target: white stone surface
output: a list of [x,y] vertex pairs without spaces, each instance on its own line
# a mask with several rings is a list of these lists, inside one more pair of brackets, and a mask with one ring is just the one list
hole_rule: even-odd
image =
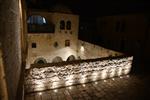
[[129,74],[132,64],[133,57],[126,57],[124,58],[119,58],[102,60],[94,61],[90,61],[73,64],[69,64],[58,66],[48,66],[44,68],[31,68],[27,74],[26,72],[25,83],[25,87],[27,91],[27,92],[38,91],[48,89],[52,89],[70,85],[84,83],[88,82],[93,81],[110,78],[117,76]]
[[93,44],[80,40],[78,40],[78,57],[79,55],[81,59],[91,59],[100,58],[114,56],[119,56],[124,54],[111,50],[107,49],[103,47]]

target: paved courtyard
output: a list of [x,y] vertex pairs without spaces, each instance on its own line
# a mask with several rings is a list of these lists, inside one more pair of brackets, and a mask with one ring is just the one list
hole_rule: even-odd
[[150,76],[148,75],[127,75],[125,76],[117,77],[105,80],[102,80],[94,82],[83,84],[66,87],[52,90],[47,90],[39,92],[34,92],[26,94],[25,95],[25,100],[150,100],[150,80]]

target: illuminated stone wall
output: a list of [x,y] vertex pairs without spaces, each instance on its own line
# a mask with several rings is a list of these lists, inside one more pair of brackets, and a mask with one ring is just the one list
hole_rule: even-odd
[[[52,34],[28,34],[28,52],[27,63],[26,67],[27,69],[30,68],[30,64],[33,64],[35,61],[37,59],[42,57],[42,58],[46,59],[47,63],[52,63],[53,59],[58,56],[62,58],[63,62],[64,60],[65,62],[70,55],[74,55],[76,58],[77,54],[76,51],[77,45],[75,45],[74,41],[76,41],[76,40],[72,38],[73,39],[70,39],[71,44],[70,47],[65,47],[65,37],[63,41],[63,39],[60,39],[64,37],[59,37],[59,39],[56,39],[54,35]],[[36,48],[32,48],[32,43],[36,43],[37,47]],[[54,44],[57,40],[58,46],[59,47],[54,47]]]
[[[26,69],[30,68],[30,64],[33,64],[35,61],[37,59],[42,57],[42,58],[46,59],[47,63],[52,63],[52,60],[57,56],[61,57],[63,61],[67,61],[67,59],[70,55],[74,55],[76,59],[79,59],[80,56],[80,59],[92,59],[106,57],[115,56],[119,56],[124,54],[115,51],[104,48],[100,46],[96,45],[80,40],[78,40],[78,44],[76,44],[76,37],[72,38],[70,38],[71,45],[69,47],[65,47],[64,44],[64,39],[63,42],[60,36],[59,39],[56,39],[54,35],[55,34],[50,34],[46,33],[45,34],[41,33],[42,34],[28,34],[28,53]],[[37,45],[37,47],[36,48],[32,48],[32,43],[36,43]],[[58,47],[54,47],[54,44],[57,40],[59,46]]]
[[123,55],[123,53],[122,53],[108,49],[105,48],[98,45],[97,45],[90,43],[80,40],[78,42],[78,57],[79,55],[81,59],[92,59],[106,57],[110,57]]
[[78,63],[73,63],[62,65],[60,66],[56,65],[40,68],[33,68],[27,71],[26,73],[25,82],[25,86],[26,92],[41,91],[41,90],[58,88],[60,87],[67,86],[75,84],[85,83],[98,80],[115,77],[116,76],[125,75],[129,73],[131,68],[133,58],[131,57],[121,57],[123,58],[103,59],[96,59],[93,61],[85,61]]

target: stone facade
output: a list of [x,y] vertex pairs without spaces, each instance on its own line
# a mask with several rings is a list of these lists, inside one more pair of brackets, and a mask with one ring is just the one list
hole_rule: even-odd
[[[36,59],[41,58],[42,58],[46,59],[47,63],[51,63],[55,57],[61,57],[63,61],[66,61],[67,59],[70,55],[74,55],[75,57],[77,56],[76,49],[77,49],[76,45],[73,45],[73,40],[70,40],[71,44],[71,46],[69,47],[65,47],[65,38],[64,40],[60,39],[63,37],[61,37],[58,39],[53,38],[53,35],[49,34],[35,34],[33,35],[27,35],[29,36],[28,41],[29,45],[28,46],[28,56],[27,63],[28,61],[27,66],[28,64],[32,64],[34,63]],[[36,48],[32,48],[31,45],[32,43],[36,43],[37,47]],[[59,47],[55,47],[54,44],[57,40],[58,46]]]
[[[30,66],[30,64],[34,63],[35,60],[39,58],[43,58],[46,59],[47,62],[52,62],[55,57],[61,57],[63,61],[66,61],[67,59],[70,55],[74,55],[75,58],[77,58],[77,52],[78,35],[78,31],[79,17],[80,16],[71,14],[57,13],[53,13],[35,12],[31,12],[33,13],[29,15],[39,15],[47,19],[47,22],[52,23],[54,26],[54,33],[28,33],[28,50],[27,67],[25,68],[29,68]],[[71,23],[71,29],[67,30],[65,27],[65,29],[60,29],[60,22],[63,21],[65,22],[65,25],[67,21],[70,21]],[[37,47],[36,48],[32,48],[32,43],[36,43]],[[65,46],[66,39],[67,40],[69,40],[69,46]],[[64,26],[66,27],[66,25]]]
[[[96,58],[107,57],[112,56],[121,55],[121,53],[115,52],[96,45],[85,42],[78,39],[78,34],[79,20],[79,16],[71,13],[53,12],[32,11],[28,14],[28,26],[29,26],[33,25],[29,23],[33,22],[29,20],[32,16],[40,16],[40,18],[44,18],[44,24],[47,23],[51,23],[54,27],[53,32],[46,33],[36,32],[28,33],[28,50],[27,63],[26,67],[27,69],[30,68],[30,64],[36,63],[38,59],[41,60],[43,59],[43,62],[50,63],[51,63],[55,60],[57,60],[56,58],[62,59],[62,61],[68,61],[70,56],[72,60],[79,59],[87,59]],[[64,21],[65,27],[64,29],[61,29],[61,21]],[[71,23],[70,29],[67,29],[67,21],[70,21]],[[69,43],[69,46],[65,46],[66,44],[66,39]],[[31,47],[33,46],[33,43],[35,47]],[[30,26],[29,30],[31,28]],[[51,28],[53,27],[48,27]]]

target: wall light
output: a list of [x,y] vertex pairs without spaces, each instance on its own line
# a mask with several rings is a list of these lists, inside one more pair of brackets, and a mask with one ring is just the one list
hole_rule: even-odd
[[95,82],[95,84],[98,84],[98,82]]
[[107,82],[105,79],[104,82]]
[[84,84],[81,86],[85,87],[87,85]]
[[70,85],[69,89],[71,90],[72,88]]
[[42,95],[41,91],[39,94],[40,95]]
[[121,79],[124,77],[120,76]]
[[59,91],[57,90],[56,88],[54,91],[55,93]]
[[82,51],[80,52],[84,52],[85,51],[84,46],[81,46],[80,50]]
[[113,81],[116,79],[112,78]]

